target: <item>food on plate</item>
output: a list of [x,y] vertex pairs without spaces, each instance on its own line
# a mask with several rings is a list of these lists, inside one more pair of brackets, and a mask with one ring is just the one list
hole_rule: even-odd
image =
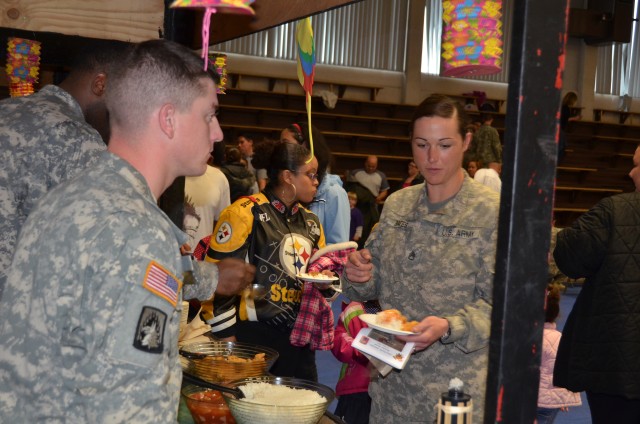
[[311,272],[309,273],[300,273],[299,272],[298,277],[302,279],[309,278],[316,280],[326,280],[328,281],[337,279],[336,278],[336,277],[329,275],[324,274],[320,272]]
[[414,328],[418,323],[417,321],[410,321],[396,309],[390,309],[388,310],[384,310],[380,312],[376,315],[376,320],[377,324],[390,328],[394,330],[407,331],[412,332]]
[[282,406],[290,406],[313,405],[319,404],[327,402],[327,399],[315,391],[307,389],[290,387],[261,382],[249,383],[239,387],[245,396],[241,401],[271,405]]

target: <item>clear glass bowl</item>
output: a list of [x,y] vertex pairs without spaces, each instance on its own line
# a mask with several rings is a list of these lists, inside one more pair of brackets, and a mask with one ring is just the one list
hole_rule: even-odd
[[248,383],[260,382],[300,389],[308,389],[316,392],[325,398],[324,402],[311,405],[292,405],[280,406],[256,403],[234,398],[232,394],[222,393],[230,409],[233,416],[238,424],[280,424],[284,423],[291,424],[316,424],[321,418],[329,405],[335,397],[333,390],[324,385],[310,381],[291,378],[268,376],[262,376],[233,381],[226,384],[228,386],[238,388]]
[[184,345],[181,350],[180,360],[184,371],[213,383],[221,383],[244,378],[265,375],[278,358],[278,353],[273,349],[258,345],[236,342],[211,341]]
[[186,384],[181,391],[182,395],[195,423],[198,424],[232,424],[236,423],[226,402],[220,392],[205,388],[199,387],[194,385]]

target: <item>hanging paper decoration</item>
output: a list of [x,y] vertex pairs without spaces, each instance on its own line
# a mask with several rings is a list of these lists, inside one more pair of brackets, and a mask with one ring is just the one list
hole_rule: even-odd
[[211,65],[215,70],[219,77],[219,82],[216,89],[217,94],[226,94],[227,76],[227,70],[226,66],[227,62],[227,55],[220,53],[209,53],[209,61]]
[[34,86],[37,82],[38,78],[40,59],[40,49],[41,43],[37,41],[19,38],[10,37],[8,40],[6,72],[9,80],[9,89],[11,97],[25,96],[34,93]]
[[310,161],[313,156],[314,152],[312,133],[311,116],[311,102],[312,88],[314,80],[316,58],[315,51],[315,45],[313,35],[313,30],[311,24],[311,19],[308,17],[298,21],[296,32],[296,41],[298,54],[297,65],[297,73],[299,81],[304,90],[306,98],[306,106],[308,122],[311,156]]
[[225,11],[231,13],[255,15],[254,11],[249,5],[256,0],[176,0],[169,6],[172,8],[185,7],[194,8],[201,7],[205,8],[205,13],[202,26],[202,57],[204,60],[204,69],[207,70],[208,64],[209,34],[211,15],[220,11]]
[[454,77],[491,74],[500,72],[502,65],[502,33],[501,10],[502,0],[444,0],[443,5],[442,68],[442,75]]

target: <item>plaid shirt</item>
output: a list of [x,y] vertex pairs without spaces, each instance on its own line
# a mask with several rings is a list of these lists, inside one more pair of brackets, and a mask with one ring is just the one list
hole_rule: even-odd
[[[312,284],[304,284],[300,309],[290,336],[290,343],[295,346],[304,346],[308,344],[312,350],[331,350],[334,340],[334,319],[331,307],[319,290]],[[316,260],[307,267],[307,272],[319,272],[328,269],[336,273],[341,274],[351,252],[356,249],[350,248],[327,253]]]

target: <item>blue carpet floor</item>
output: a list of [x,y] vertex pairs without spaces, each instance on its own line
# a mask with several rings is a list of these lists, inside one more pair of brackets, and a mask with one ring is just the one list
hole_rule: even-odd
[[[318,369],[319,382],[335,389],[341,364],[336,360],[330,351],[320,351],[316,353],[316,361]],[[582,392],[582,406],[572,408],[567,412],[560,412],[555,420],[554,424],[591,424],[591,420],[586,397]],[[561,331],[580,290],[580,287],[571,287],[562,295],[560,309],[560,316],[557,323],[559,331]],[[332,303],[332,308],[336,321],[340,313],[342,297],[340,297]],[[333,411],[337,402],[333,401],[329,411]]]

